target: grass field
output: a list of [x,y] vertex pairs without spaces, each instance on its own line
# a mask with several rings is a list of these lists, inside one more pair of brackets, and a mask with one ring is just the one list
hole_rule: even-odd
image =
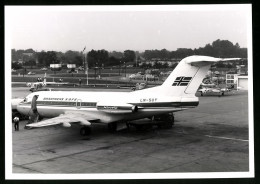
[[[127,74],[131,74],[139,72],[144,72],[144,69],[138,68],[126,68],[126,71],[125,68],[105,68],[103,69],[97,69],[96,71],[97,75],[100,71],[102,75],[105,74],[112,74],[117,75],[126,73]],[[63,69],[59,71],[55,71],[55,72],[49,69],[47,71],[43,71],[39,69],[31,68],[33,69],[27,68],[25,73],[31,72],[35,72],[37,74],[45,74],[43,73],[52,74],[56,73],[54,74],[69,73],[67,72],[71,69]],[[18,73],[22,74],[24,73],[24,69],[20,69],[15,72],[12,72],[13,75],[17,75]],[[95,72],[95,70],[94,69],[90,69],[88,70],[89,74],[94,74]],[[79,74],[84,74],[84,71],[79,71]]]
[[[121,68],[119,76],[119,68],[105,68],[107,69],[96,70],[96,76],[94,69],[89,69],[88,80],[87,82],[87,75],[83,73],[85,72],[83,71],[79,71],[79,73],[67,73],[68,69],[63,69],[60,71],[51,71],[49,68],[47,71],[43,71],[39,69],[26,69],[26,72],[22,69],[15,71],[17,72],[12,72],[12,82],[37,82],[37,78],[39,77],[43,78],[45,73],[47,74],[47,82],[59,82],[59,79],[62,78],[64,82],[68,82],[70,86],[71,85],[79,84],[79,78],[81,78],[81,84],[85,86],[88,82],[89,85],[106,85],[110,84],[114,86],[116,85],[125,86],[135,86],[136,83],[144,82],[146,81],[140,80],[131,80],[130,81],[128,77],[124,77],[129,75],[143,70],[139,68],[127,68],[124,70],[125,68]],[[151,81],[147,84],[154,86],[162,83],[162,81],[157,81],[155,82]],[[28,71],[34,72],[37,75],[27,75]],[[24,76],[23,73],[27,73]]]
[[[135,84],[135,82],[131,81],[124,80],[126,81],[120,80],[114,80],[100,79],[96,79],[90,78],[89,80],[88,78],[88,83],[91,84]],[[19,76],[12,76],[12,82],[37,82],[37,77]],[[78,84],[79,82],[79,78],[77,77],[63,77],[63,82],[68,82],[72,84]],[[59,77],[55,78],[49,77],[47,77],[47,82],[59,82]],[[82,84],[86,84],[87,83],[87,79],[85,78],[81,78],[81,82]]]

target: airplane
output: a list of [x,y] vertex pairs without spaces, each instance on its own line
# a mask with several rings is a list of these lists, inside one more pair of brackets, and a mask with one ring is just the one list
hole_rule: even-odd
[[[55,82],[47,82],[46,79],[46,74],[45,72],[44,79],[42,82],[28,83],[25,84],[29,87],[30,87],[30,91],[34,92],[35,91],[43,90],[43,89],[41,89],[44,87],[48,85],[61,85],[68,84],[68,82],[64,83],[65,82],[57,82],[59,83]],[[44,89],[45,90],[49,90],[48,89]]]
[[[42,91],[29,94],[23,101],[17,105],[17,110],[22,114],[29,115],[33,122],[25,126],[32,128],[36,128],[55,125],[62,125],[65,127],[70,127],[74,124],[78,124],[83,127],[79,130],[82,136],[91,134],[91,125],[97,123],[105,123],[110,131],[114,132],[118,130],[120,126],[127,126],[129,121],[146,118],[156,119],[160,119],[164,121],[163,123],[170,128],[174,122],[174,117],[173,112],[175,112],[197,107],[199,103],[199,98],[195,94],[204,77],[212,64],[219,61],[234,60],[238,60],[241,58],[228,58],[224,59],[205,56],[195,56],[184,57],[177,66],[161,86],[154,87],[136,91],[126,92],[95,92],[73,91]],[[38,121],[40,119],[44,120]]]

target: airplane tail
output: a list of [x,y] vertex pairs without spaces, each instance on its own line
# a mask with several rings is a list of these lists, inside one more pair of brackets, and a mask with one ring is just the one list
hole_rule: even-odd
[[231,58],[225,59],[217,58],[206,56],[190,56],[181,60],[179,64],[177,66],[161,86],[159,86],[156,90],[161,94],[167,96],[185,96],[190,97],[194,96],[197,90],[202,82],[204,77],[206,76],[207,72],[212,64],[218,62],[218,61],[237,60],[241,58]]

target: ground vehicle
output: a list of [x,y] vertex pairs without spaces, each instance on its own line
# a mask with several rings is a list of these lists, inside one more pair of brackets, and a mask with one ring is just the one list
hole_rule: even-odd
[[146,88],[147,84],[145,83],[137,83],[135,87],[132,88],[133,91],[138,90],[140,90]]
[[81,66],[77,68],[77,70],[82,71],[84,71],[84,67]]
[[132,74],[128,77],[131,79],[143,79],[143,75],[142,75],[139,73],[135,74]]
[[67,73],[78,73],[78,70],[68,70]]
[[33,72],[28,72],[28,75],[35,75],[37,73]]
[[45,71],[49,70],[46,68],[41,68],[40,70]]

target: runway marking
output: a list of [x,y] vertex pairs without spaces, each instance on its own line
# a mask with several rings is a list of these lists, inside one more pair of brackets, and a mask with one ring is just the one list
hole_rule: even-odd
[[248,142],[249,140],[240,139],[234,138],[225,137],[217,136],[205,135],[205,136],[213,138],[217,138],[222,139],[232,140],[241,141]]

